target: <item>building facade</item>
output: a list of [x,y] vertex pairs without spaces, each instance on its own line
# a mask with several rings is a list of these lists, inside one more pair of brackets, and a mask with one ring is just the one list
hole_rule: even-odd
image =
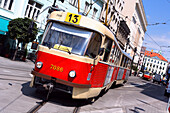
[[130,30],[124,19],[125,18],[122,18],[121,14],[124,9],[125,11],[124,6],[125,3],[124,0],[110,0],[107,4],[107,0],[104,0],[105,2],[103,6],[102,11],[100,17],[100,21],[106,25],[115,35],[119,44],[121,48],[121,49],[126,51],[127,47],[125,50],[126,44],[129,40],[128,41],[128,36],[130,32]]
[[156,73],[162,75],[166,73],[166,69],[168,65],[168,61],[160,54],[154,52],[148,51],[146,49],[145,54],[144,60],[143,64],[145,68],[145,70],[150,72],[152,73]]
[[124,0],[125,4],[124,2],[124,9],[126,9],[122,11],[122,19],[123,17],[126,21],[127,25],[128,25],[130,30],[129,41],[127,52],[132,56],[136,53],[134,53],[134,49],[136,46],[137,50],[134,61],[136,63],[138,63],[139,58],[142,45],[142,44],[144,40],[144,36],[147,29],[146,26],[147,28],[147,22],[144,9],[143,5],[142,0]]

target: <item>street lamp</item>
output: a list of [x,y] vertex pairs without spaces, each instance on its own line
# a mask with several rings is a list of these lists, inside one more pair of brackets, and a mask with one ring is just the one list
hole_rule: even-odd
[[135,55],[137,51],[137,47],[135,47],[134,50],[134,54],[131,62],[131,66],[130,75],[128,76],[131,76],[133,64]]

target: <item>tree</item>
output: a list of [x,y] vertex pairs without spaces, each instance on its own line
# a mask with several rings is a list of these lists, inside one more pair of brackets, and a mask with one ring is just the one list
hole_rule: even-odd
[[36,39],[36,36],[38,32],[37,24],[32,20],[27,18],[17,18],[15,19],[14,19],[9,22],[8,29],[9,37],[12,39],[16,40],[16,39],[18,40],[17,47],[14,54],[13,59],[14,60],[15,60],[16,54],[18,50],[19,43],[23,43],[24,46],[26,44],[27,46],[27,43],[31,42]]

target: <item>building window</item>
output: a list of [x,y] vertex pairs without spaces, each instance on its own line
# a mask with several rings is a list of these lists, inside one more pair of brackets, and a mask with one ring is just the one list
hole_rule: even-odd
[[121,0],[118,0],[117,3],[117,5],[120,1]]
[[159,60],[157,63],[159,64]]
[[133,16],[132,20],[134,24],[136,24],[136,20],[134,16]]
[[165,63],[164,64],[165,66]]
[[74,6],[77,7],[78,7],[78,0],[69,0],[69,3]]
[[150,61],[153,62],[153,60]]
[[13,1],[15,0],[0,0],[0,7],[5,8],[3,9],[11,10],[12,9]]
[[150,63],[147,63],[147,67],[149,64]]
[[155,67],[155,65],[152,66]]
[[95,8],[94,7],[92,18],[95,18],[95,16],[98,10]]
[[156,63],[156,60],[153,62]]
[[151,68],[152,64],[152,62],[150,65]]
[[150,61],[150,59],[147,60]]
[[121,7],[121,12],[123,9],[123,7]]
[[86,1],[85,3],[84,14],[87,14],[88,9],[90,4]]
[[162,61],[160,64],[162,65]]
[[158,65],[155,67],[158,68]]
[[164,70],[164,66],[162,69]]
[[25,17],[27,17],[31,19],[37,19],[38,15],[39,14],[42,7],[42,5],[32,0],[29,0],[26,10],[25,15]]
[[121,3],[120,2],[119,9],[121,7]]

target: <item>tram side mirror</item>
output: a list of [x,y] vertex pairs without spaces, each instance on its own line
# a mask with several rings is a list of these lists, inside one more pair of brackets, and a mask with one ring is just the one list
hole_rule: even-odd
[[100,48],[99,52],[99,56],[102,56],[104,52],[104,48]]

